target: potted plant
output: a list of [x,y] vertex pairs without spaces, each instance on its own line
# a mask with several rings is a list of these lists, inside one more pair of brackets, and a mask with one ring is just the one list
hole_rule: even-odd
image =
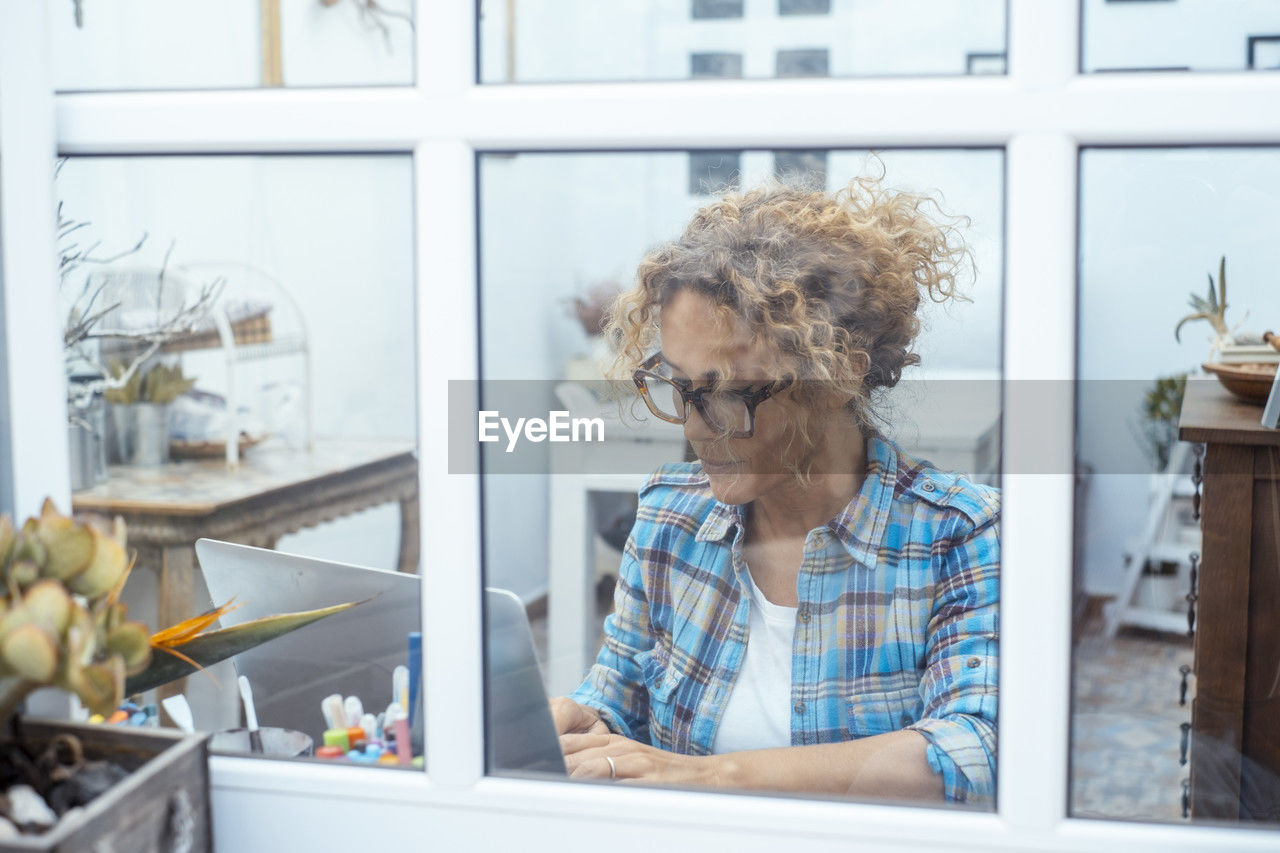
[[[221,278],[199,285],[169,270],[170,247],[159,270],[117,269],[115,264],[139,252],[147,239],[145,234],[133,245],[113,255],[99,255],[100,242],[89,239],[92,223],[66,215],[61,201],[58,206],[59,295],[67,314],[63,329],[64,362],[67,378],[67,405],[73,492],[105,480],[107,450],[116,450],[114,458],[134,464],[159,464],[168,459],[168,412],[158,407],[175,377],[162,373],[150,380],[155,389],[145,386],[144,370],[165,347],[207,324],[211,307],[221,295],[225,282]],[[120,424],[112,424],[103,411],[103,400],[137,407],[114,413]],[[107,440],[112,426],[123,427],[115,429],[115,443]],[[60,160],[55,176],[65,162]]]
[[[1180,373],[1171,376],[1159,377],[1147,388],[1139,408],[1139,419],[1133,426],[1135,436],[1153,467],[1153,491],[1167,476],[1181,473],[1172,468],[1173,451],[1178,442],[1178,424],[1185,392],[1188,373]],[[1138,593],[1138,601],[1141,606],[1154,610],[1172,611],[1181,599],[1183,583],[1180,579],[1178,563],[1149,557],[1145,561]]]
[[622,288],[618,282],[611,280],[602,280],[593,284],[580,295],[569,298],[565,302],[568,312],[577,320],[588,340],[588,352],[572,356],[566,365],[566,379],[577,381],[591,381],[603,379],[605,367],[612,357],[612,349],[604,334],[609,310]]
[[1170,376],[1157,378],[1146,391],[1139,409],[1140,419],[1135,429],[1136,436],[1156,472],[1164,472],[1168,466],[1173,447],[1178,442],[1178,425],[1188,374],[1181,373]]
[[132,567],[123,522],[63,517],[47,499],[40,515],[17,528],[5,514],[0,519],[0,747],[0,847],[15,833],[37,833],[35,849],[81,849],[104,842],[112,849],[210,849],[206,735],[106,726],[76,726],[58,722],[22,720],[17,712],[24,699],[38,688],[53,687],[74,694],[93,714],[111,715],[127,694],[155,687],[353,605],[264,618],[227,629],[207,631],[227,605],[153,635],[141,622],[131,621],[120,596]]
[[1211,272],[1208,276],[1209,285],[1206,296],[1202,298],[1194,292],[1190,294],[1189,304],[1194,310],[1180,319],[1175,328],[1175,338],[1179,343],[1181,329],[1186,323],[1201,320],[1209,322],[1216,335],[1211,339],[1210,360],[1225,347],[1234,344],[1233,330],[1226,324],[1227,297],[1225,271],[1225,255],[1220,260],[1218,280],[1216,285]]
[[169,460],[170,433],[169,422],[170,404],[194,385],[196,379],[184,377],[181,365],[169,366],[159,363],[147,370],[135,369],[127,379],[123,378],[127,369],[123,362],[115,361],[110,364],[110,377],[121,384],[106,389],[104,396],[109,405],[117,457],[123,464],[149,466],[160,465]]
[[1220,260],[1217,283],[1209,274],[1209,285],[1205,298],[1192,293],[1189,302],[1194,311],[1181,318],[1175,328],[1175,339],[1180,342],[1180,330],[1186,323],[1198,320],[1208,321],[1216,333],[1211,340],[1209,360],[1201,366],[1207,372],[1214,374],[1227,391],[1241,399],[1261,404],[1266,401],[1279,361],[1268,340],[1269,332],[1263,335],[1236,331],[1240,326],[1230,327],[1226,323],[1227,297],[1224,255]]

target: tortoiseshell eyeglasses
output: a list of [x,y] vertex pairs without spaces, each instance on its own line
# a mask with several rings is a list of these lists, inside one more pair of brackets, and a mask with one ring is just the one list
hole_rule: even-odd
[[662,353],[658,352],[646,359],[633,374],[633,380],[648,409],[658,418],[674,424],[683,424],[688,420],[690,405],[711,429],[730,438],[750,438],[754,433],[755,409],[763,402],[787,387],[791,382],[775,383],[753,388],[715,390],[708,386],[693,388],[689,382],[676,379],[669,375],[669,367],[663,358]]

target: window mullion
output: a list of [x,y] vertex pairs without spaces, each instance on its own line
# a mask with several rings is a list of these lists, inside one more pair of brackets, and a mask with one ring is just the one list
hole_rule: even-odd
[[1007,237],[1005,309],[1004,478],[1002,542],[999,745],[999,806],[1002,816],[1021,827],[1047,830],[1064,817],[1066,801],[1070,654],[1072,463],[1075,282],[1077,148],[1072,138],[1057,134],[1021,134],[1012,139],[1006,151]]
[[[454,471],[476,470],[476,459],[452,458],[452,453],[474,452],[475,444],[466,440],[477,406],[477,246],[474,151],[460,141],[421,143],[414,152],[415,189],[420,489],[423,594],[426,751],[432,783],[449,786],[469,786],[483,775],[481,599],[482,591],[479,476]],[[462,431],[451,443],[451,424],[455,420]]]
[[[1074,369],[1077,149],[1072,136],[1045,129],[1015,133],[1006,148],[1006,278],[1004,324],[1004,477],[1003,482],[998,807],[1002,816],[1021,831],[1048,833],[1066,813],[1069,737],[1071,556],[1073,400],[1069,392]],[[1060,95],[1078,71],[1079,19],[1077,4],[1009,0],[1009,74],[1020,94],[1032,104],[1047,92]]]
[[474,443],[450,443],[450,423],[478,410],[477,217],[475,150],[458,134],[460,97],[474,86],[477,3],[415,2],[418,108],[424,135],[416,144],[414,153],[420,488],[420,541],[426,545],[421,563],[424,652],[424,718],[428,774],[433,784],[450,788],[468,788],[484,776],[482,585],[479,476],[449,471],[457,463],[474,472],[476,464],[451,458],[451,448],[463,452]]

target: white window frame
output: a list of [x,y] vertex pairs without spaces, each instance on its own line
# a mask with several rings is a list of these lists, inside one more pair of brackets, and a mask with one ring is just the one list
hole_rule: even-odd
[[475,84],[475,8],[462,0],[417,3],[417,85],[403,88],[194,92],[51,94],[44,0],[3,0],[0,13],[0,335],[8,370],[0,379],[0,411],[11,427],[0,435],[0,457],[11,472],[0,500],[29,513],[46,493],[68,503],[61,363],[57,343],[50,166],[54,154],[331,152],[402,151],[415,156],[418,356],[428,774],[215,757],[211,761],[216,842],[226,850],[355,849],[433,843],[444,849],[541,849],[587,846],[646,851],[663,844],[714,849],[937,849],[1272,850],[1278,837],[1261,830],[1067,819],[1072,513],[1071,432],[1043,426],[1073,422],[1070,401],[1051,414],[1013,395],[1004,416],[1007,468],[1032,455],[1060,474],[1006,476],[997,814],[785,798],[494,779],[482,775],[479,478],[447,474],[445,419],[439,411],[448,380],[477,378],[476,154],[489,150],[1000,146],[1005,149],[1007,214],[1004,365],[1008,379],[1072,379],[1075,371],[1078,152],[1090,145],[1280,144],[1280,74],[1078,74],[1079,0],[1008,0],[1008,76],[946,79],[850,79],[483,86]]

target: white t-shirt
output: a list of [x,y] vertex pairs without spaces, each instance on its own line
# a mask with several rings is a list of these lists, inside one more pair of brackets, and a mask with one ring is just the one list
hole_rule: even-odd
[[750,588],[748,638],[742,664],[713,741],[712,753],[791,746],[791,671],[794,637],[798,608],[778,605],[767,600],[747,571]]

